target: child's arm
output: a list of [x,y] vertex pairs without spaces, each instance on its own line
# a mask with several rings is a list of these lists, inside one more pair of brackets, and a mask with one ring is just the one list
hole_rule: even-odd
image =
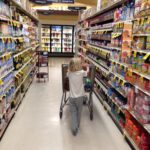
[[86,70],[83,70],[83,76],[86,77],[88,76],[89,72],[89,65],[87,65],[86,68]]

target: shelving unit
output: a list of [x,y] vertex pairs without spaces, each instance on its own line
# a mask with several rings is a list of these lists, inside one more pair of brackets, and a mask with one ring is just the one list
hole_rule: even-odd
[[[22,4],[17,3],[15,0],[8,0],[7,3],[1,1],[1,7],[3,7],[3,14],[0,14],[0,18],[1,22],[0,26],[1,30],[0,41],[2,46],[0,48],[0,139],[1,139],[11,120],[15,114],[18,108],[30,86],[37,70],[36,65],[37,59],[36,55],[36,51],[39,46],[38,31],[38,19],[27,9],[22,7]],[[2,28],[5,27],[5,30]]]
[[[76,35],[76,39],[78,44],[78,55],[96,66],[96,73],[99,77],[96,76],[95,81],[95,88],[94,92],[108,113],[129,143],[133,149],[140,150],[142,149],[142,137],[150,137],[150,120],[148,121],[149,116],[143,108],[147,108],[150,113],[150,106],[146,103],[150,98],[150,91],[149,87],[150,83],[150,72],[147,70],[150,69],[150,54],[148,45],[150,36],[149,32],[144,29],[144,24],[142,30],[142,20],[147,27],[148,27],[150,16],[148,16],[148,13],[144,13],[143,7],[137,5],[139,1],[125,1],[121,0],[113,2],[108,6],[104,7],[99,11],[91,15],[85,12],[81,16],[82,19],[78,22]],[[128,12],[124,12],[119,16],[117,11],[119,10],[125,11],[126,5],[130,6],[130,15]],[[136,133],[140,141],[139,145],[134,135]],[[150,144],[147,144],[147,148],[150,148]],[[84,41],[81,39],[89,39]],[[140,129],[140,132],[135,132]],[[142,111],[144,113],[139,113]],[[141,41],[141,45],[139,44]]]

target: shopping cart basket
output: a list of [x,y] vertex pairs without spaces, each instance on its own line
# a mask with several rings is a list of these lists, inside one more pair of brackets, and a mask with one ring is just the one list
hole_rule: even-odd
[[[68,64],[62,64],[62,89],[63,93],[61,101],[60,109],[59,113],[60,119],[62,118],[63,114],[63,108],[70,103],[68,102],[70,97],[68,96],[69,90],[69,79],[67,77],[68,68]],[[94,65],[90,65],[89,67],[89,71],[88,80],[90,80],[90,85],[86,85],[85,88],[85,92],[87,92],[88,93],[87,102],[86,102],[89,109],[90,117],[91,120],[93,120],[93,97],[92,99],[94,85],[95,73],[95,67]],[[84,79],[84,81],[87,81],[87,79]],[[86,95],[85,96],[86,98]]]

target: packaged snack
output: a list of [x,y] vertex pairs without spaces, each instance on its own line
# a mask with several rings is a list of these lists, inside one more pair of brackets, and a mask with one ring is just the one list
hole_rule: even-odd
[[143,63],[142,66],[142,72],[144,73],[148,73],[149,64]]

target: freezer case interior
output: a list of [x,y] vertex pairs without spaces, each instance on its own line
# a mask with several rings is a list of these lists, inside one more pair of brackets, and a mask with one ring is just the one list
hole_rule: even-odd
[[61,44],[62,38],[61,40],[62,27],[60,26],[51,26],[51,52],[54,52],[61,53]]
[[65,53],[72,53],[72,49],[73,39],[73,27],[71,26],[63,26],[63,47],[62,52]]

